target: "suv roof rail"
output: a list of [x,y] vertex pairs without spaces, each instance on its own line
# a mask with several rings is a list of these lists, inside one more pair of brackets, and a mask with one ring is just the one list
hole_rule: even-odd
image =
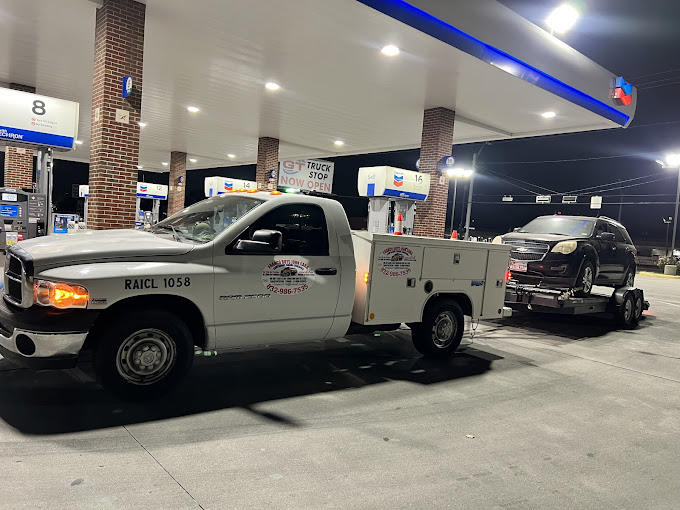
[[599,216],[599,218],[604,220],[609,221],[615,224],[624,228],[625,228],[622,223],[617,220],[614,219],[606,216]]

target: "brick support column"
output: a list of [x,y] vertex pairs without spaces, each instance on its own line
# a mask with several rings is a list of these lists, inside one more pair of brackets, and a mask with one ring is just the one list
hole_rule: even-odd
[[[277,181],[278,171],[279,143],[278,139],[267,137],[260,137],[258,143],[258,151],[256,173],[256,179],[259,190],[275,189]],[[273,180],[269,176],[273,175]],[[273,169],[273,174],[271,172]]]
[[[137,168],[139,153],[139,145],[143,57],[145,16],[145,5],[133,0],[104,0],[102,7],[97,10],[95,32],[92,114],[89,184],[88,217],[88,228],[95,229],[122,228],[133,228],[135,223]],[[122,82],[125,75],[133,76],[133,91],[129,98],[122,98]]]
[[428,199],[423,203],[417,205],[414,229],[414,234],[419,236],[436,237],[443,238],[445,231],[445,223],[447,210],[449,185],[448,180],[442,185],[439,181],[440,174],[437,169],[438,162],[442,157],[450,155],[452,147],[455,112],[448,109],[439,107],[425,110],[423,121],[422,139],[420,155],[420,171],[430,174],[431,181]]
[[[171,152],[168,198],[168,209],[167,214],[170,216],[183,209],[185,201],[186,169],[187,154],[183,152],[176,152]],[[179,183],[181,177],[182,184]]]
[[[25,188],[32,188],[33,184],[33,162],[34,150],[26,148],[20,148],[8,146],[5,151],[4,172],[4,186],[18,189]],[[16,90],[24,92],[35,93],[35,87],[14,83],[10,83],[10,89]]]

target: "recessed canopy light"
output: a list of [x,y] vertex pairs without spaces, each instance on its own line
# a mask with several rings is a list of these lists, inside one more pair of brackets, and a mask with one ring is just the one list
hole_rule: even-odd
[[195,158],[191,158],[188,160],[192,163],[196,163],[197,161],[197,159]]
[[400,51],[398,47],[393,45],[386,45],[388,46],[384,46],[381,50],[381,53],[387,56],[391,57],[399,55]]
[[192,113],[196,113],[200,111],[198,107],[193,106],[189,106],[188,108],[187,106],[187,110]]
[[143,165],[137,165],[137,167],[140,171],[143,167]]
[[344,145],[344,142],[340,140],[337,140],[333,143],[337,146],[340,147]]
[[227,153],[228,158],[232,159],[236,157],[236,155],[234,154],[229,153],[228,155]]
[[576,22],[579,16],[579,12],[572,6],[568,4],[563,4],[555,9],[546,20],[546,22],[550,29],[559,33],[563,33],[569,30]]
[[680,167],[680,153],[675,153],[673,154],[667,154],[666,157],[666,166],[671,167]]
[[146,127],[147,123],[143,122],[139,122],[138,125],[142,128]]
[[552,118],[556,116],[556,113],[553,111],[546,111],[541,114],[542,117],[548,119],[548,118]]
[[168,162],[162,162],[162,164],[161,162],[162,166],[168,166]]
[[75,143],[79,145],[82,145],[83,143],[83,141],[81,140],[76,140]]
[[266,88],[271,91],[275,91],[280,89],[280,87],[277,83],[273,82],[269,82],[265,84],[265,86]]

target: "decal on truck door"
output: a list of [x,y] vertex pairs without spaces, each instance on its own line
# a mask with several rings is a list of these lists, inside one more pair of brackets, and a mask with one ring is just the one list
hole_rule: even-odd
[[412,272],[412,265],[416,260],[415,254],[409,248],[403,247],[391,247],[383,250],[378,256],[378,267],[382,274],[391,277],[399,277],[407,275]]
[[297,260],[287,259],[275,261],[269,264],[263,269],[262,276],[262,282],[265,288],[274,294],[279,295],[290,295],[299,294],[309,289],[313,284],[315,280],[315,274],[305,262]]

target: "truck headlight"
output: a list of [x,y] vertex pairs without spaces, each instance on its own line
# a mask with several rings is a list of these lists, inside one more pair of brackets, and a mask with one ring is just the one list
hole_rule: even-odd
[[567,255],[573,253],[577,248],[577,241],[563,241],[556,244],[550,252],[563,254]]
[[503,242],[502,235],[501,237],[500,235],[493,238],[492,244],[502,244]]
[[51,306],[62,309],[69,308],[86,308],[89,301],[89,293],[87,289],[81,286],[58,282],[52,282],[44,280],[34,280],[34,302],[39,305],[44,306]]

